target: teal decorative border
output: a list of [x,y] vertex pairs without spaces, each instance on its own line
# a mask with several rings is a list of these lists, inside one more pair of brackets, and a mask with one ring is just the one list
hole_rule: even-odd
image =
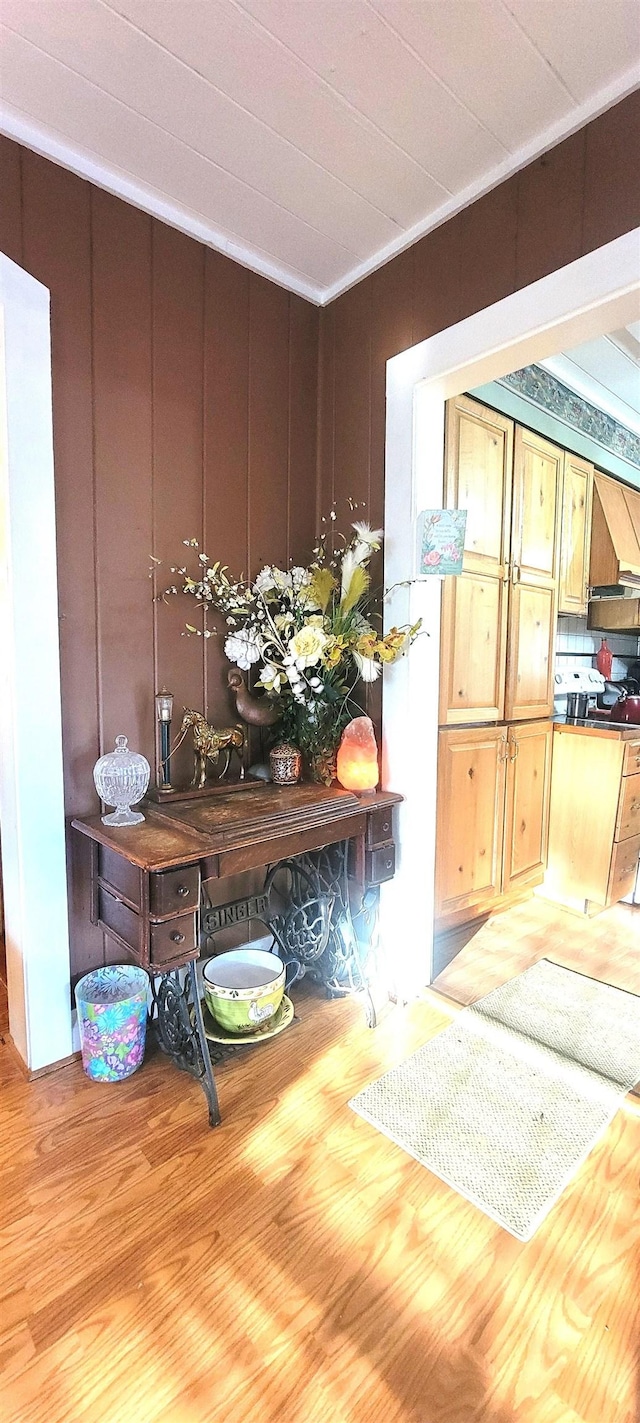
[[504,376],[499,383],[512,389],[593,440],[604,448],[635,465],[640,467],[640,437],[608,415],[575,393],[538,365],[531,365]]

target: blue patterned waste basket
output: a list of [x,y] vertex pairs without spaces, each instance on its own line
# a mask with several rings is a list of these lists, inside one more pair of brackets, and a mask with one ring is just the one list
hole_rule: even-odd
[[147,1017],[148,977],[142,969],[127,965],[105,967],[85,975],[76,986],[75,992],[84,1071],[93,1080],[109,1082],[119,1081],[131,1075],[140,1065],[144,1057]]

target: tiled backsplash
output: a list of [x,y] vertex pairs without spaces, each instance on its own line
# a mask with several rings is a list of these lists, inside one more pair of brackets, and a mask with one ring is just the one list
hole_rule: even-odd
[[614,656],[613,679],[624,676],[625,666],[616,666],[616,661],[623,658],[625,663],[640,656],[640,639],[633,633],[603,633],[587,630],[587,617],[559,616],[557,626],[556,649],[556,667],[559,671],[564,668],[580,666],[590,666],[604,636]]

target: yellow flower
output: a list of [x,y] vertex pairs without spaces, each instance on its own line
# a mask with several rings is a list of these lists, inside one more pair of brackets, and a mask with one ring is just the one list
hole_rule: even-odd
[[298,669],[303,669],[317,664],[322,658],[328,638],[321,628],[306,624],[294,635],[289,644],[289,656],[287,660],[292,661]]
[[325,664],[328,668],[335,668],[340,662],[344,654],[346,643],[342,635],[328,637],[323,659]]
[[375,632],[367,632],[360,636],[356,644],[356,650],[362,657],[372,658],[378,649],[379,645]]

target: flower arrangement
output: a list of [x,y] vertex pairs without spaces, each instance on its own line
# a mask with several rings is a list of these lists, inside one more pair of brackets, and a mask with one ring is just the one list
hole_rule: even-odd
[[[185,568],[171,569],[182,577],[182,591],[225,617],[225,652],[230,661],[245,672],[255,668],[257,686],[280,706],[280,735],[298,745],[316,777],[330,783],[334,768],[335,754],[344,726],[362,711],[354,696],[358,682],[371,683],[381,674],[382,666],[403,656],[418,633],[420,624],[392,629],[384,636],[372,624],[370,559],[381,547],[383,533],[362,522],[352,524],[353,536],[339,552],[328,555],[323,536],[314,549],[310,566],[284,570],[268,564],[252,582],[230,578],[228,568],[199,551],[200,577],[192,577]],[[187,625],[187,632],[206,637],[215,635],[215,630]],[[184,540],[187,547],[199,549],[196,539]],[[178,593],[175,585],[165,593]]]

